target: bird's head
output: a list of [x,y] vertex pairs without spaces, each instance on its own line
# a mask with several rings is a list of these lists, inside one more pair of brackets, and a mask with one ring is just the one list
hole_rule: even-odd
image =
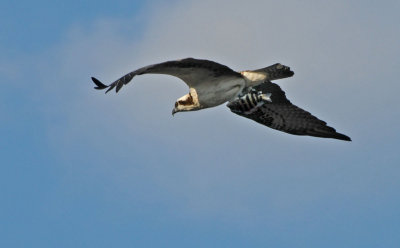
[[194,103],[192,95],[190,93],[180,98],[175,102],[175,106],[173,110],[172,111],[172,115],[173,115],[178,112],[186,111],[190,111],[199,109],[199,107]]

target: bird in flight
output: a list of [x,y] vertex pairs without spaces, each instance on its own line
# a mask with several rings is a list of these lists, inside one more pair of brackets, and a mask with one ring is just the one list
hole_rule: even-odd
[[279,86],[271,81],[290,77],[295,74],[289,67],[278,63],[258,70],[248,70],[237,72],[224,65],[212,61],[192,58],[187,58],[180,60],[169,61],[140,68],[125,75],[109,85],[104,84],[94,77],[91,78],[96,85],[95,89],[101,90],[106,89],[106,93],[115,88],[117,92],[137,75],[148,74],[165,74],[177,77],[184,81],[189,86],[189,93],[178,99],[172,111],[173,115],[178,112],[199,110],[217,106],[226,102],[231,111],[236,114],[253,120],[261,124],[277,130],[296,135],[302,135],[351,141],[350,137],[340,133],[310,113],[294,105],[286,98],[285,93]]

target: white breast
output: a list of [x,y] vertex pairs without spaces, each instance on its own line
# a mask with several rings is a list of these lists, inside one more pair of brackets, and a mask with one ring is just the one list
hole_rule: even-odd
[[235,98],[241,91],[245,86],[245,79],[236,77],[234,78],[220,78],[207,82],[205,82],[195,88],[199,101],[200,105],[204,107],[211,107],[219,105],[231,100]]

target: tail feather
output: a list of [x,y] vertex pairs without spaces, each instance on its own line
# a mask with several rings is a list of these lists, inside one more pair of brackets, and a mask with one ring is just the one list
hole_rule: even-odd
[[278,63],[275,64],[261,69],[255,70],[252,72],[262,72],[267,73],[267,79],[270,80],[274,80],[286,78],[291,77],[294,75],[294,72],[290,70],[290,67]]

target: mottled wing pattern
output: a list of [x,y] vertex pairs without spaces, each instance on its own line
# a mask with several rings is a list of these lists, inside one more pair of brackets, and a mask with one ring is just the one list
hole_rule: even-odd
[[334,128],[327,126],[326,122],[319,119],[308,112],[294,105],[286,98],[285,94],[278,85],[270,82],[266,82],[258,86],[254,87],[254,90],[259,91],[266,94],[270,93],[271,94],[270,98],[272,102],[265,101],[265,102],[251,111],[243,111],[243,107],[241,108],[242,103],[238,100],[230,103],[228,105],[232,112],[239,115],[253,120],[259,123],[280,131],[296,135],[304,135],[327,138],[332,138],[349,141],[352,140],[347,136],[337,132]]
[[136,75],[149,74],[165,74],[177,77],[181,79],[190,87],[192,87],[204,82],[210,81],[210,77],[214,78],[219,76],[232,77],[241,77],[240,73],[236,72],[224,65],[212,61],[189,58],[179,60],[171,61],[150,65],[131,72],[118,79],[109,85],[105,85],[96,78],[92,77],[93,82],[97,85],[95,88],[100,90],[108,88],[106,93],[115,88],[117,93],[124,85],[129,83]]

